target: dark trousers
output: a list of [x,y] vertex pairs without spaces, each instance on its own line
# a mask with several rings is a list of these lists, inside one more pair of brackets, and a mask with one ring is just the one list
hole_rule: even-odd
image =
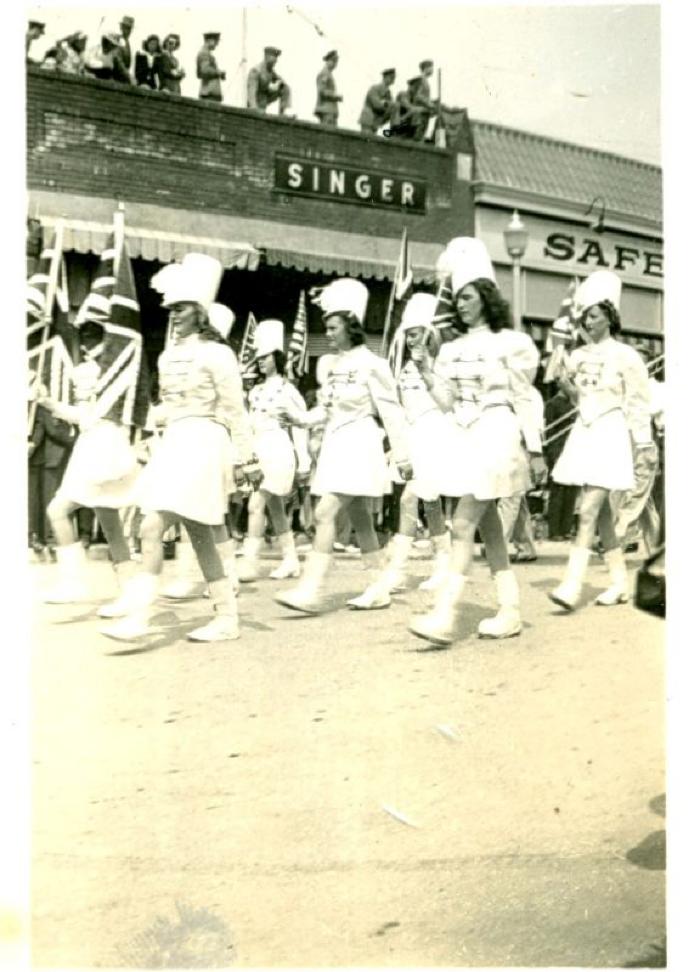
[[574,523],[574,511],[578,487],[551,482],[549,488],[548,511],[547,515],[548,525],[548,537],[558,536],[565,537],[569,535],[573,529]]
[[60,481],[62,470],[55,468],[47,468],[43,466],[30,466],[28,472],[28,518],[29,536],[43,546],[54,543],[55,539],[49,518],[46,511],[48,505],[54,497]]

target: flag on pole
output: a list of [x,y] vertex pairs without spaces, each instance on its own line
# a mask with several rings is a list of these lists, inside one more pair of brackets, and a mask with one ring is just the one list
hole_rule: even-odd
[[241,347],[240,356],[240,371],[243,379],[251,379],[257,377],[257,370],[255,366],[255,347],[254,338],[257,327],[257,321],[252,311],[249,313]]
[[54,232],[52,241],[42,249],[37,268],[27,281],[26,304],[26,335],[29,369],[44,386],[51,397],[65,404],[69,403],[73,362],[77,360],[78,344],[75,332],[68,320],[69,303],[65,262],[62,251],[62,226],[58,225]]
[[444,330],[456,326],[457,321],[456,312],[449,275],[440,279],[437,295],[437,302],[432,323],[439,330]]
[[140,310],[132,268],[123,232],[117,228],[110,236],[100,258],[99,267],[88,294],[80,308],[75,322],[77,327],[92,321],[105,329],[103,347],[98,359],[102,373],[96,389],[98,416],[141,428],[145,425],[150,399],[149,377],[143,346],[140,317]]
[[306,303],[306,293],[302,290],[299,296],[297,311],[288,347],[286,362],[286,375],[291,380],[301,377],[308,369],[308,325]]
[[407,229],[404,228],[402,235],[397,263],[385,319],[381,350],[383,356],[387,355],[392,335],[401,317],[404,305],[412,293],[413,285],[413,274],[409,256]]

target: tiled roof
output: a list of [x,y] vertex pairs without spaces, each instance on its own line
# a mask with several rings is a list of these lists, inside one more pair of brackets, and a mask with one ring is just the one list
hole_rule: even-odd
[[631,217],[638,217],[662,223],[662,181],[659,167],[602,151],[481,121],[471,121],[476,152],[474,181],[496,186],[546,195],[558,200],[589,205],[596,196],[604,197],[606,209]]

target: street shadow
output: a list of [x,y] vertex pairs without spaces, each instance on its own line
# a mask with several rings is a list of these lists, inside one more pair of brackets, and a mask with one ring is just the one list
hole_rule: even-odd
[[[649,870],[666,870],[666,834],[665,829],[652,831],[637,845],[629,850],[625,856],[628,861],[638,867]],[[651,812],[664,818],[666,813],[666,797],[665,793],[652,798],[649,802],[648,807]]]
[[622,968],[667,968],[666,937],[658,944],[654,943],[648,946],[646,952],[641,956],[624,964]]

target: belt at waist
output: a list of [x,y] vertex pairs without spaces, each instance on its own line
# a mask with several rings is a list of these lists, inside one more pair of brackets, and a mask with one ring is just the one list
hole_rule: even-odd
[[[454,414],[458,424],[466,426],[473,424],[487,410],[498,408],[505,408],[514,414],[514,409],[511,403],[505,402],[496,402],[481,404],[473,402],[466,403],[461,401],[458,406],[454,409]],[[462,421],[465,417],[469,421]]]

